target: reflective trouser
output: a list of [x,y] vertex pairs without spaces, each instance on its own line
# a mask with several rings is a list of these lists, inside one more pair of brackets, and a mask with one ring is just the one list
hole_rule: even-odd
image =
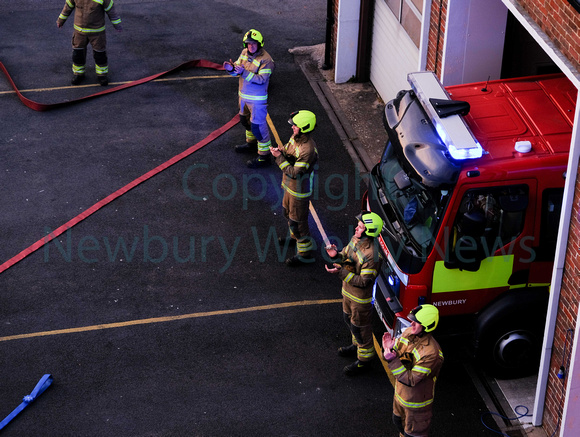
[[271,141],[267,121],[267,104],[254,102],[240,98],[239,101],[241,121],[246,129],[246,142],[252,143],[257,141],[258,151],[259,154],[269,154],[270,152]]
[[72,41],[73,53],[72,58],[73,64],[72,68],[75,75],[81,75],[85,73],[86,54],[88,44],[90,44],[93,50],[93,54],[95,62],[95,68],[97,75],[108,75],[108,63],[106,51],[106,33],[102,32],[94,35],[89,35],[83,34],[76,30],[73,31]]
[[372,303],[359,303],[343,295],[343,315],[345,323],[347,324],[352,335],[352,341],[357,347],[357,358],[361,361],[370,361],[376,354],[374,346],[372,326]]
[[309,198],[298,198],[285,191],[282,203],[285,218],[288,220],[289,229],[291,237],[297,241],[297,251],[298,255],[307,255],[310,251],[314,250],[314,244],[310,234],[308,222],[309,208]]
[[403,433],[404,431],[405,436],[418,437],[428,437],[432,416],[432,404],[419,408],[409,408],[401,405],[395,397],[393,404],[393,422],[397,427],[399,432]]

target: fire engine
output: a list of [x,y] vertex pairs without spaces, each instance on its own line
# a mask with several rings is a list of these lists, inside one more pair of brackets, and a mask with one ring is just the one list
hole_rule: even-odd
[[369,186],[362,205],[383,217],[384,225],[379,239],[383,264],[375,285],[374,306],[386,329],[396,336],[411,323],[405,318],[410,310],[422,303],[431,303],[440,310],[439,334],[471,333],[475,360],[496,376],[526,375],[536,370],[542,343],[574,115],[577,90],[563,74],[500,80],[443,87],[433,72],[408,73],[411,89],[401,91],[385,106],[384,123],[389,138],[380,161],[371,171]]

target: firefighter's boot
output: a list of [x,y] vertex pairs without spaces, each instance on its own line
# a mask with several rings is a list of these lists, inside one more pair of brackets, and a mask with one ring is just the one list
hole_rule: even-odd
[[257,142],[248,142],[240,145],[236,145],[234,148],[235,152],[240,153],[256,153],[257,151]]
[[344,357],[351,357],[356,356],[357,352],[357,346],[356,344],[352,344],[348,346],[340,347],[338,350],[338,355]]
[[258,157],[248,161],[246,163],[248,167],[253,169],[264,168],[270,166],[272,163],[271,157],[268,153],[268,155],[258,155]]
[[75,86],[80,84],[84,81],[85,77],[85,75],[83,74],[75,74],[72,79],[71,82],[71,84]]
[[108,77],[107,75],[99,75],[98,77],[98,81],[101,86],[107,86],[109,82]]
[[311,250],[303,253],[299,253],[285,260],[285,264],[290,267],[296,267],[308,264],[315,262],[314,256]]
[[344,367],[343,371],[345,375],[350,376],[356,376],[368,372],[371,368],[371,363],[364,361],[357,360],[351,364]]

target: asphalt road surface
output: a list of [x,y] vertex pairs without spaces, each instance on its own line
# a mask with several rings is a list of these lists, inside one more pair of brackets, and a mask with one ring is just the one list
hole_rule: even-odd
[[[397,436],[390,419],[393,390],[379,361],[372,372],[357,378],[345,378],[341,370],[349,361],[337,356],[336,349],[350,340],[341,315],[339,280],[325,272],[322,253],[312,265],[290,270],[283,262],[287,254],[274,241],[288,232],[281,208],[280,171],[274,166],[264,170],[248,170],[243,156],[233,153],[233,146],[244,141],[243,127],[236,125],[203,147],[111,201],[57,237],[27,252],[35,243],[116,192],[196,144],[230,121],[237,112],[237,80],[220,71],[197,69],[177,72],[161,80],[42,113],[24,107],[5,78],[0,78],[0,265],[11,265],[0,273],[0,349],[2,376],[0,383],[0,419],[11,413],[45,373],[55,378],[51,387],[2,430],[3,435],[76,436]],[[261,31],[276,65],[270,88],[269,110],[272,130],[285,142],[292,133],[286,120],[291,112],[306,108],[316,113],[319,123],[314,135],[321,158],[314,204],[324,230],[339,244],[349,240],[365,186],[323,108],[287,49],[324,43],[326,1],[118,1],[124,28],[119,34],[108,24],[110,87],[165,71],[193,58],[219,62],[239,56],[242,35],[251,27]],[[89,53],[85,86],[70,87],[72,22],[57,30],[55,22],[65,0],[5,2],[0,5],[3,17],[0,59],[27,98],[44,103],[56,103],[100,92]],[[433,436],[489,435],[479,420],[485,407],[463,366],[462,350],[453,344],[445,347],[447,359],[438,388]],[[313,219],[310,226],[320,251],[323,243]]]

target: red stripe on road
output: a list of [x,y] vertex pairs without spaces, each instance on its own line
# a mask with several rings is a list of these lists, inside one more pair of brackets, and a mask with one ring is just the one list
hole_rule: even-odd
[[111,194],[53,231],[4,263],[0,265],[0,274],[43,246],[111,202],[137,186],[200,149],[227,131],[239,122],[239,116],[237,113],[230,121],[212,133],[201,141],[162,164],[153,169]]

